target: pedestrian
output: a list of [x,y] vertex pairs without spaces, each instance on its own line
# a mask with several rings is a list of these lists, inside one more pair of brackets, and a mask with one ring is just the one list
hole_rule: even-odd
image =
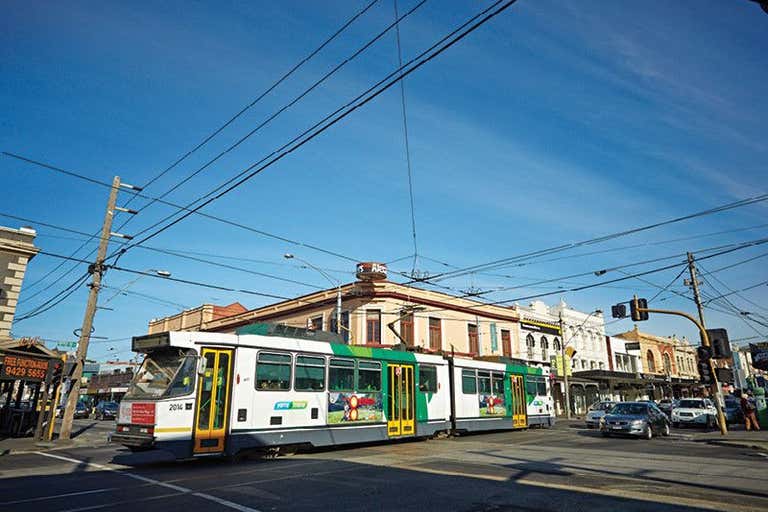
[[746,393],[742,392],[741,397],[740,404],[741,408],[744,418],[746,430],[749,431],[753,428],[758,431],[761,429],[757,421],[756,416],[756,408],[754,404],[752,404],[748,398]]

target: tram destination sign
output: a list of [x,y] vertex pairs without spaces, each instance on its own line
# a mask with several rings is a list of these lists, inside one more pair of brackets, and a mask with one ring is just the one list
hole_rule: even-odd
[[168,333],[163,333],[159,334],[149,335],[132,338],[132,350],[135,352],[145,351],[149,349],[170,346],[170,337]]
[[0,378],[7,379],[16,379],[32,381],[41,381],[45,380],[48,370],[48,360],[29,357],[19,356],[6,354],[4,358],[2,366],[0,368]]

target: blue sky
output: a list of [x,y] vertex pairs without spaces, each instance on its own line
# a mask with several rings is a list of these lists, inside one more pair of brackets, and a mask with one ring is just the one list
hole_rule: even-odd
[[[438,273],[448,268],[427,258],[462,267],[596,236],[689,213],[768,191],[766,129],[768,125],[767,68],[762,50],[768,42],[768,17],[753,2],[580,2],[577,8],[562,2],[522,0],[406,79],[406,90],[420,270]],[[136,185],[149,180],[258,95],[364,6],[363,2],[179,2],[167,4],[102,2],[10,2],[0,23],[0,89],[0,148],[107,181],[115,174]],[[361,260],[392,261],[413,253],[399,88],[394,88],[204,211]],[[638,244],[655,245],[503,269],[441,282],[457,289],[520,286],[487,296],[502,301],[622,276],[617,272],[531,288],[530,282],[767,236],[767,206],[758,204],[558,255],[568,255]],[[277,119],[167,198],[179,204],[197,197],[265,155],[396,68],[396,44],[393,31]],[[341,281],[352,281],[354,263],[193,216],[147,243],[155,247],[212,254],[211,259],[323,287],[323,277],[280,257],[290,251],[332,272]],[[3,212],[92,233],[99,229],[107,190],[2,156]],[[146,190],[150,196],[162,193],[247,132],[393,21],[392,0],[381,0],[306,65],[211,142]],[[305,294],[314,288],[197,263],[136,248],[119,260],[122,267],[166,269],[178,277],[286,296]],[[417,54],[490,2],[438,2],[430,0],[400,24],[404,59]],[[174,313],[179,308],[134,296],[118,296],[96,317],[96,335],[115,339],[143,333],[150,318]],[[145,277],[128,289],[186,306],[240,301],[251,308],[268,303],[270,299],[191,287]],[[53,310],[14,325],[14,334],[68,340],[81,321],[86,292],[83,288]],[[40,255],[30,265],[17,315],[29,311],[75,280],[82,267],[57,281],[62,271],[31,287],[60,261]],[[649,284],[632,279],[610,287],[552,295],[586,311],[628,299],[634,291],[650,297],[658,291]],[[741,289],[768,279],[764,257],[709,278],[720,291]],[[716,312],[708,312],[708,325],[727,327],[733,339],[766,334],[768,328]],[[82,243],[76,236],[36,225],[42,250],[68,255]],[[737,308],[764,315],[768,289],[763,286],[730,297]],[[692,327],[676,319],[656,317],[642,327],[657,334],[695,335]],[[173,210],[153,204],[122,230],[136,234]],[[701,262],[710,271],[767,252],[764,245]],[[130,356],[126,340],[93,343],[93,357]],[[136,277],[111,270],[105,284],[120,289]],[[692,302],[670,297],[657,305],[691,311]],[[672,270],[646,278],[664,287],[680,270]],[[730,230],[739,231],[662,244],[657,242]],[[612,333],[632,327],[626,320],[608,327]],[[415,5],[415,1],[399,1],[401,14]],[[395,270],[410,271],[406,260],[391,265]],[[0,224],[15,227],[24,223],[0,217]],[[220,255],[257,261],[224,260]],[[678,279],[674,290],[687,291]]]

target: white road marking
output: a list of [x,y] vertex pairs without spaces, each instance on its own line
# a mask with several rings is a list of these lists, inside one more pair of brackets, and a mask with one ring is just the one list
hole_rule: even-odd
[[76,492],[32,498],[10,501],[4,502],[0,502],[0,505],[10,505],[33,502],[57,499],[75,496],[108,492],[119,488],[105,488],[103,489],[99,489],[86,491]]
[[111,467],[67,457],[41,452],[34,452],[39,455],[69,462],[74,464],[90,466],[97,469],[109,471],[150,484],[174,490],[181,493],[190,494],[199,498],[214,502],[241,512],[260,512],[259,510],[235,503],[218,497],[203,493],[184,487],[171,484],[150,478],[120,470]]

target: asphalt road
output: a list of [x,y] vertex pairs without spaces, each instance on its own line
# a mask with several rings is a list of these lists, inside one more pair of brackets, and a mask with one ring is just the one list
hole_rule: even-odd
[[185,511],[359,510],[476,511],[629,511],[768,510],[768,457],[755,450],[706,445],[676,437],[645,440],[603,438],[596,432],[562,427],[557,429],[485,434],[446,439],[393,443],[305,453],[286,458],[247,460],[236,463],[212,458],[182,462],[171,461],[160,452],[134,454],[114,446],[15,454],[0,458],[0,510],[29,511]]

